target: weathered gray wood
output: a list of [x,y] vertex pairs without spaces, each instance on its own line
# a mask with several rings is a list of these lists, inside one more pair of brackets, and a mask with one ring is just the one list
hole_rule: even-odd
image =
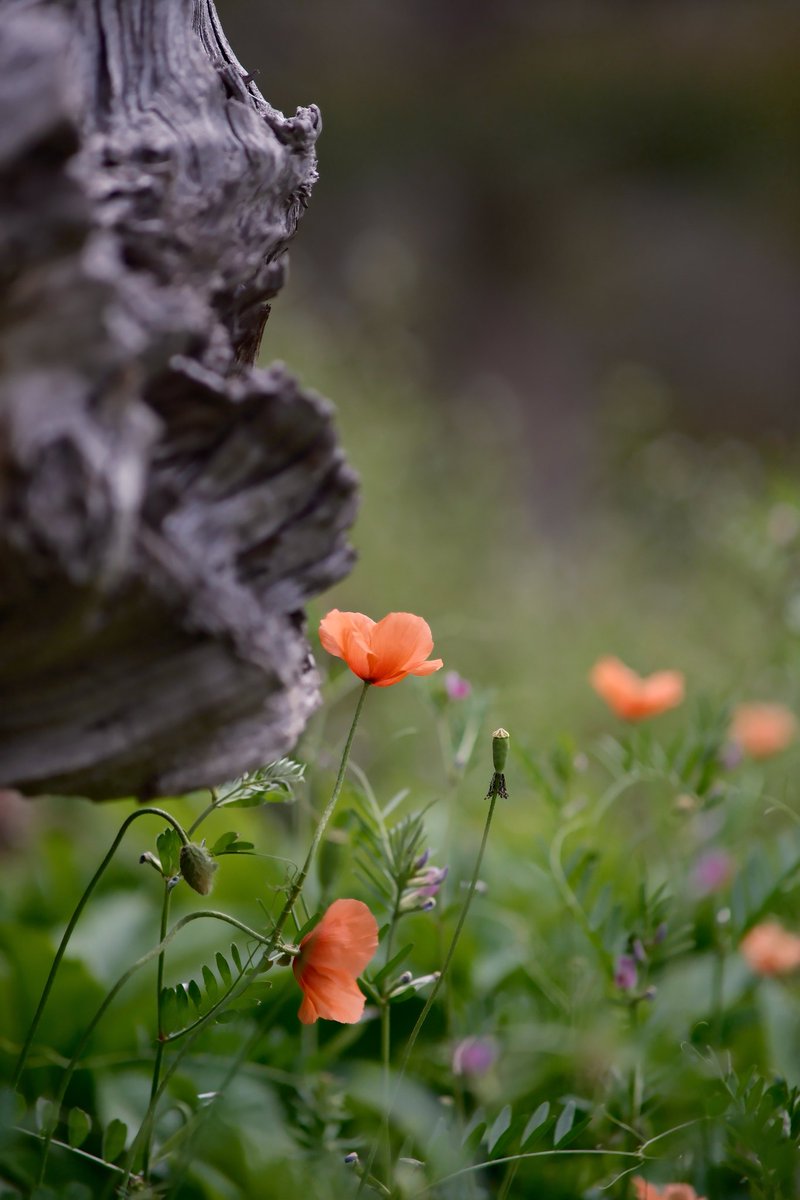
[[336,443],[329,405],[300,387],[282,366],[253,367],[269,305],[284,279],[285,253],[316,177],[315,141],[321,124],[315,107],[285,118],[265,101],[229,50],[211,0],[74,0],[53,6],[40,0],[6,0],[0,10],[0,781],[31,793],[55,790],[92,796],[147,795],[213,784],[288,750],[318,699],[318,683],[303,630],[303,602],[345,574],[352,559],[345,537],[355,508],[355,480]]

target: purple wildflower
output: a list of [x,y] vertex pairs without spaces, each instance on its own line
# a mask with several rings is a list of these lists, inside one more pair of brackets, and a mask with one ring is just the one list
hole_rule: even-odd
[[497,1058],[498,1052],[496,1043],[492,1038],[468,1037],[457,1043],[453,1054],[452,1065],[453,1073],[457,1075],[469,1075],[478,1077],[486,1074],[493,1066]]
[[706,896],[722,889],[730,882],[735,869],[733,861],[728,853],[721,849],[710,849],[700,856],[694,866],[692,873],[692,880],[695,891],[700,896]]
[[617,988],[622,991],[631,991],[636,987],[638,978],[637,966],[635,958],[629,954],[619,955],[615,966],[614,981]]

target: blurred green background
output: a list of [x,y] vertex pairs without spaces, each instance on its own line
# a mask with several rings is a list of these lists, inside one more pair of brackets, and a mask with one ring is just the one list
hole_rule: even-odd
[[796,435],[800,426],[800,9],[783,3],[700,2],[644,3],[497,0],[493,3],[343,1],[279,6],[224,0],[220,11],[232,44],[270,101],[285,111],[315,101],[323,112],[319,182],[290,254],[291,275],[266,328],[263,358],[279,357],[336,403],[345,450],[363,478],[363,506],[353,537],[361,558],[351,577],[316,607],[351,607],[374,615],[404,607],[427,617],[448,665],[503,695],[489,719],[523,724],[533,739],[604,719],[585,686],[586,671],[600,653],[616,652],[642,671],[673,665],[687,672],[690,687],[737,698],[754,692],[798,700],[786,660],[800,633],[800,592],[793,565],[798,534]]

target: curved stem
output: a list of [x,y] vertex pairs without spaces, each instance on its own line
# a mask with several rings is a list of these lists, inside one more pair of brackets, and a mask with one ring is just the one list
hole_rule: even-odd
[[73,932],[85,906],[131,824],[142,816],[155,815],[171,824],[178,834],[183,844],[187,844],[188,838],[181,825],[172,815],[161,809],[153,807],[139,808],[127,817],[121,826],[107,853],[83,893],[68,923],[56,953],[12,1075],[11,1086],[16,1088],[27,1060],[28,1055],[45,1008],[59,967]]
[[[189,914],[178,920],[161,942],[134,962],[117,980],[108,992],[82,1036],[63,1075],[55,1100],[56,1123],[69,1085],[82,1054],[92,1034],[114,999],[136,971],[161,955],[180,930],[195,920],[211,918],[230,924],[263,943],[266,939],[235,918],[214,910],[202,910]],[[45,1138],[42,1161],[39,1174],[39,1184],[43,1180],[50,1146],[55,1128],[55,1122]]]

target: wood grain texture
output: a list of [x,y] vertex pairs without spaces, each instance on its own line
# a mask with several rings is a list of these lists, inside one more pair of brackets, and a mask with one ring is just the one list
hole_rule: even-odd
[[284,282],[286,251],[315,181],[319,112],[312,106],[287,119],[264,100],[225,41],[212,0],[10,0],[0,22],[0,672],[0,784],[30,793],[57,791],[91,796],[152,795],[212,785],[283,753],[293,744],[318,700],[318,683],[303,629],[303,603],[346,573],[352,560],[346,536],[356,508],[356,481],[338,446],[329,406],[276,364],[265,370],[253,367],[271,300]]

